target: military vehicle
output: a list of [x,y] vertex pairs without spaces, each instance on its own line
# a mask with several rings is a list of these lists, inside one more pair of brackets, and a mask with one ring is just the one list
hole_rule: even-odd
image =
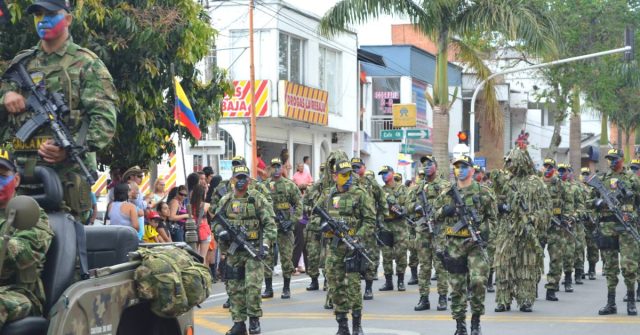
[[[191,335],[194,331],[193,309],[177,318],[161,318],[151,312],[148,301],[141,300],[137,297],[133,271],[142,263],[136,256],[136,250],[141,247],[152,247],[139,244],[136,231],[132,227],[118,226],[78,226],[70,215],[61,210],[63,189],[57,174],[48,167],[36,166],[33,178],[23,178],[23,184],[31,188],[30,194],[48,214],[50,225],[55,235],[46,257],[42,278],[47,300],[44,309],[44,317],[29,317],[6,324],[0,332],[0,335],[90,335],[134,335],[142,334],[163,335],[176,334]],[[81,280],[76,266],[78,254],[77,235],[82,230],[76,228],[83,228],[86,236],[86,250],[90,277]]]

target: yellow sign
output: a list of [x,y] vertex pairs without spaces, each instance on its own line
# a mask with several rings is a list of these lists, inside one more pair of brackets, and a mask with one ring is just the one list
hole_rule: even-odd
[[408,127],[416,127],[417,112],[415,104],[394,104],[392,108],[393,116],[393,128]]
[[282,80],[279,83],[279,92],[281,107],[281,114],[284,110],[284,117],[291,119],[324,126],[328,125],[328,92]]

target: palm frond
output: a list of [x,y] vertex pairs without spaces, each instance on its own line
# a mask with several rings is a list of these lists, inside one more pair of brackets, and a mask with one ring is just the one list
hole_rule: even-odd
[[[504,127],[504,121],[500,105],[496,97],[495,78],[486,82],[481,93],[481,97],[484,104],[484,108],[483,113],[480,113],[479,117],[484,118],[489,126],[489,131],[495,134],[501,134]],[[458,39],[452,39],[451,44],[455,46],[458,50],[458,56],[461,61],[476,72],[476,75],[480,81],[486,80],[492,73],[481,57],[481,53],[463,41]]]

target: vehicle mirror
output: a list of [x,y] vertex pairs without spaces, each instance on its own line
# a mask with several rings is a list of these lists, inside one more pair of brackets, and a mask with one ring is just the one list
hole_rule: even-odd
[[[33,198],[26,196],[17,196],[8,202],[6,210],[7,216],[12,222],[6,222],[19,230],[27,230],[32,228],[38,223],[40,216],[40,209],[37,203]],[[11,212],[15,213],[12,218]]]

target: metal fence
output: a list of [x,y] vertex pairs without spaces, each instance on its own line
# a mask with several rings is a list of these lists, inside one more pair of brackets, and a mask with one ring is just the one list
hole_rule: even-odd
[[[371,128],[370,141],[382,141],[381,136],[381,131],[385,130],[389,130],[398,129],[393,127],[393,116],[385,116],[375,115],[371,117]],[[415,129],[427,129],[428,125],[427,121],[421,120],[417,120],[417,124]]]

